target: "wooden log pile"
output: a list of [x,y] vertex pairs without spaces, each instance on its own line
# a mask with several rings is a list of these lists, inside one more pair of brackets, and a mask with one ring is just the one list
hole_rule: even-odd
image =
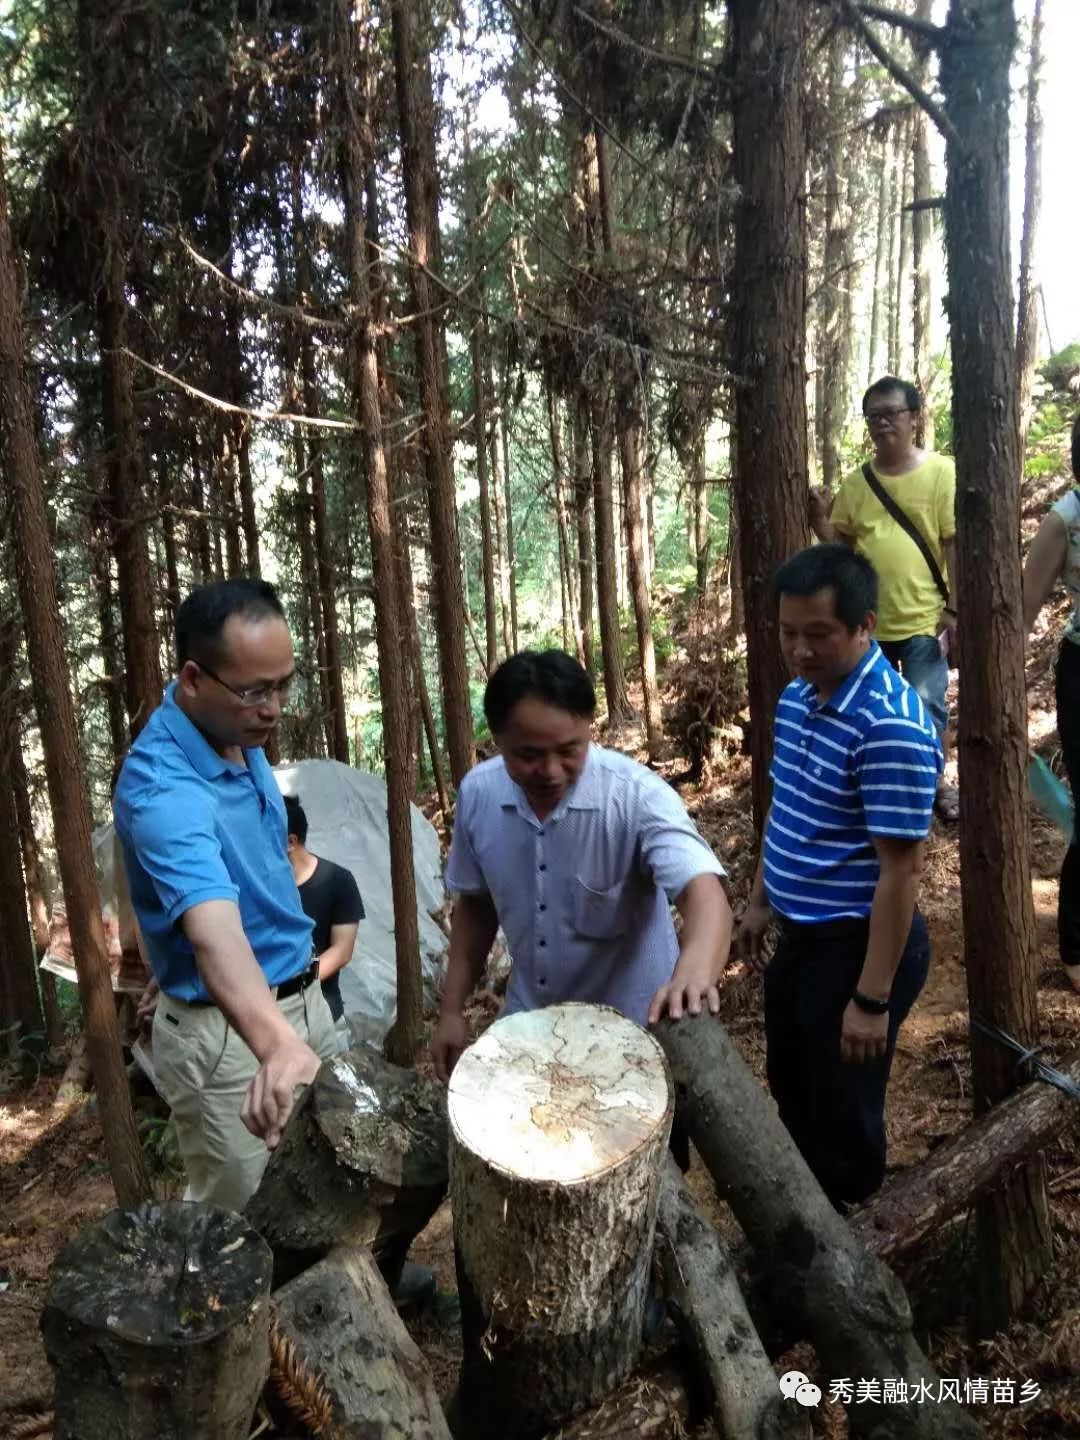
[[[175,1204],[110,1215],[69,1245],[54,1265],[42,1326],[56,1378],[55,1435],[59,1440],[191,1436],[246,1440],[263,1382],[282,1436],[355,1440],[480,1440],[497,1435],[522,1440],[662,1440],[709,1415],[720,1440],[803,1440],[811,1434],[809,1410],[785,1396],[730,1257],[665,1153],[676,1091],[696,1147],[754,1250],[758,1284],[785,1318],[785,1340],[810,1339],[825,1374],[937,1383],[913,1336],[908,1298],[882,1259],[902,1257],[1055,1134],[1070,1113],[1068,1096],[1046,1085],[1029,1085],[889,1185],[847,1221],[831,1208],[720,1023],[707,1015],[644,1032],[606,1008],[571,1004],[498,1021],[457,1065],[448,1100],[442,1088],[362,1050],[328,1062],[301,1102],[244,1218],[200,1205]],[[447,1424],[427,1364],[403,1327],[386,1280],[450,1184],[464,1335],[461,1383]],[[957,1404],[851,1406],[850,1434],[884,1440],[962,1440],[981,1433],[977,1421]],[[682,1342],[659,1353],[644,1339],[660,1289]],[[1060,1067],[1080,1080],[1080,1053]]]

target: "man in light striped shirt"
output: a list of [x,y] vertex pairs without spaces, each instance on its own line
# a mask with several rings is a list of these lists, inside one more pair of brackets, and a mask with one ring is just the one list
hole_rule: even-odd
[[[840,1208],[863,1201],[880,1186],[885,1170],[884,1100],[897,1032],[925,982],[931,955],[926,925],[916,906],[925,839],[929,830],[943,753],[933,724],[916,692],[888,663],[873,636],[877,604],[877,576],[869,561],[843,544],[822,544],[798,553],[776,572],[781,646],[794,677],[778,703],[772,768],[773,796],[751,897],[737,937],[740,951],[765,974],[766,1075],[782,1119],[831,1201]],[[770,963],[762,941],[773,918],[780,936]]]
[[[505,1014],[572,1000],[609,1004],[641,1024],[719,1008],[718,984],[727,962],[732,921],[721,879],[725,872],[690,819],[679,796],[663,779],[632,759],[590,742],[596,697],[589,675],[577,661],[557,649],[513,655],[493,672],[484,695],[485,714],[501,753],[471,770],[460,787],[445,883],[455,900],[440,1017],[432,1048],[436,1072],[445,1081],[469,1040],[464,1005],[478,981],[500,924],[513,958]],[[671,904],[683,918],[678,936],[671,919]]]

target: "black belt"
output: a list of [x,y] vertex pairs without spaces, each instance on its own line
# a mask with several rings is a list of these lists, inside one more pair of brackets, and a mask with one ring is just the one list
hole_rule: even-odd
[[[319,964],[317,959],[313,959],[307,968],[276,986],[276,999],[281,1000],[286,999],[303,992],[319,978]],[[216,1007],[216,1001],[209,999],[195,999],[189,1002],[192,1005],[206,1007]]]

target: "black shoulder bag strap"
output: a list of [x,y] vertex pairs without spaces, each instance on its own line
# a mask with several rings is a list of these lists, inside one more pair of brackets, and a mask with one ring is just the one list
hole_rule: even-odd
[[882,485],[868,462],[862,465],[862,473],[869,487],[887,512],[905,532],[919,550],[942,597],[944,604],[948,605],[950,594],[948,586],[923,534],[909,517]]

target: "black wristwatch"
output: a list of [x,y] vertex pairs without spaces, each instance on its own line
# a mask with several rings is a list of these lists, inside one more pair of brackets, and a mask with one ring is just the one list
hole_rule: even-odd
[[867,996],[857,989],[853,993],[851,999],[857,1007],[868,1014],[877,1015],[887,1014],[889,1010],[889,999],[877,999]]

